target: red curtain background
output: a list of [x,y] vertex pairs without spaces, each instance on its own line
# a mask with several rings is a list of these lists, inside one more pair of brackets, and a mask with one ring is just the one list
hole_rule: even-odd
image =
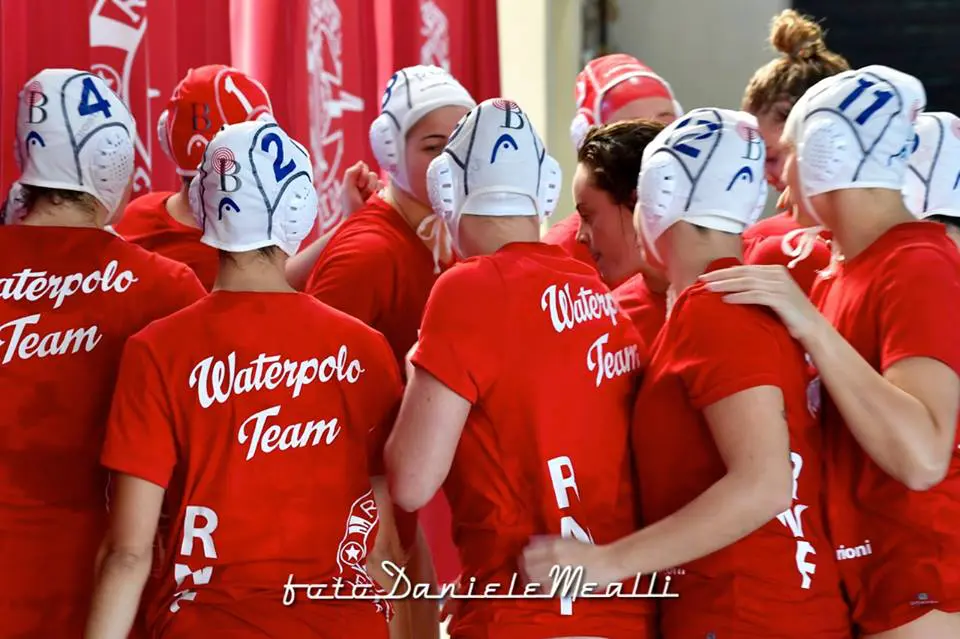
[[[139,124],[134,197],[152,190],[177,190],[180,181],[156,140],[156,122],[176,83],[192,67],[214,63],[233,64],[260,80],[270,92],[278,121],[311,151],[320,200],[323,231],[340,219],[340,180],[346,167],[361,159],[376,167],[368,143],[368,126],[377,114],[383,85],[396,68],[423,63],[442,65],[458,77],[478,101],[499,95],[499,66],[495,0],[141,0],[1,0],[0,5],[0,202],[18,174],[13,153],[17,93],[29,77],[48,67],[88,68],[105,78],[130,107]],[[50,24],[71,26],[51,30]]]

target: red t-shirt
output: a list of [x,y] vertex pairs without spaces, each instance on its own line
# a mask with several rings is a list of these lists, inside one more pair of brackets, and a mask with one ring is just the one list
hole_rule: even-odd
[[346,583],[372,584],[362,564],[375,539],[378,516],[369,478],[382,456],[382,445],[401,396],[401,381],[392,353],[382,336],[363,324],[302,294],[215,291],[202,301],[143,330],[130,339],[124,353],[102,457],[105,467],[164,486],[171,522],[161,579],[146,622],[156,636],[198,636],[227,628],[247,628],[249,636],[367,636],[368,632],[386,637],[386,621],[370,601],[340,601],[314,606],[300,590],[300,603],[284,609],[280,603],[290,574],[298,584],[328,584],[330,590],[338,576]]
[[667,306],[665,293],[657,293],[650,290],[642,273],[636,274],[613,290],[613,295],[620,307],[633,322],[639,333],[643,344],[648,353],[651,349],[656,337],[666,321]]
[[803,227],[798,222],[791,212],[785,211],[760,220],[745,230],[742,236],[745,243],[752,242],[756,240],[762,240],[769,237],[781,237],[792,231]]
[[597,270],[597,265],[591,254],[587,245],[578,241],[577,236],[580,225],[580,217],[577,213],[573,213],[550,227],[542,239],[543,243],[559,246],[565,250],[571,256]]
[[[474,592],[483,592],[486,585],[504,594],[518,570],[518,559],[532,535],[589,534],[598,545],[611,542],[635,530],[628,438],[630,408],[640,367],[645,360],[634,329],[594,270],[566,255],[561,248],[537,243],[511,243],[492,255],[467,260],[441,276],[429,299],[414,363],[473,404],[444,488],[453,512],[454,534],[463,567],[462,586],[475,579]],[[521,637],[528,639],[566,636],[647,637],[653,606],[639,599],[580,599],[572,603],[572,615],[561,613],[565,606],[557,599],[460,600],[451,627],[451,637]],[[514,594],[524,590],[520,576]]]
[[400,365],[415,342],[426,302],[437,276],[432,253],[398,212],[378,195],[373,195],[364,206],[347,218],[329,241],[313,268],[305,290],[319,300],[355,317],[382,333],[387,339]]
[[[848,614],[839,589],[839,578],[824,527],[821,499],[822,444],[820,430],[807,402],[809,375],[802,350],[775,316],[759,307],[730,305],[698,283],[681,292],[656,342],[634,413],[633,444],[644,524],[652,524],[682,509],[727,473],[703,413],[704,408],[741,391],[763,385],[778,386],[784,394],[794,472],[794,500],[790,509],[738,542],[674,570],[673,589],[680,597],[661,601],[661,630],[665,639],[712,636],[753,638],[842,639],[850,636]],[[736,258],[713,261],[707,271],[738,265]]]
[[818,236],[808,257],[790,266],[793,259],[785,254],[782,248],[783,235],[771,235],[764,238],[749,240],[744,240],[744,263],[755,265],[780,265],[785,266],[803,291],[809,295],[814,284],[821,272],[828,268],[832,255],[829,244],[823,239]]
[[[854,618],[864,633],[873,634],[902,625],[931,610],[960,611],[960,460],[955,450],[946,479],[925,493],[912,491],[879,468],[862,450],[824,388],[822,412],[828,444],[829,523],[844,583],[854,606]],[[881,373],[898,361],[916,356],[938,359],[960,374],[960,339],[955,338],[960,321],[960,257],[941,225],[912,221],[893,227],[855,258],[841,262],[836,276],[818,281],[811,296],[823,314],[868,363]]]
[[131,201],[120,220],[114,227],[117,232],[128,241],[173,260],[186,264],[194,271],[207,291],[212,290],[219,270],[219,257],[218,250],[201,243],[201,232],[198,228],[185,225],[174,219],[166,209],[166,202],[175,193],[169,192],[152,192]]
[[[320,300],[355,317],[382,333],[390,344],[400,368],[404,371],[406,354],[415,343],[428,296],[438,276],[432,253],[398,212],[376,193],[357,211],[344,221],[330,240],[314,266],[304,291]],[[459,572],[458,566],[450,561],[454,554],[448,530],[431,529],[427,533],[437,566],[439,579],[444,582],[455,580]],[[401,544],[409,549],[416,540],[417,518],[413,515],[395,508],[396,523]],[[431,520],[442,524],[448,521],[444,504],[435,500],[426,507],[434,512]]]
[[105,534],[107,473],[97,463],[123,345],[129,336],[149,323],[198,300],[205,292],[193,273],[184,266],[148,252],[100,229],[14,225],[0,227],[0,424],[0,620],[3,636],[76,637],[82,635],[92,590],[94,556]]

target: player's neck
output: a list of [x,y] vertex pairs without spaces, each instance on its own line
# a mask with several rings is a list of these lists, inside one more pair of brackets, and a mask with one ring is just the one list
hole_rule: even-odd
[[433,214],[433,210],[428,206],[391,184],[390,184],[383,190],[383,197],[386,202],[391,205],[413,230],[417,231],[424,219]]
[[894,226],[916,220],[903,203],[902,196],[899,192],[887,189],[850,189],[827,194],[828,199],[822,200],[826,205],[822,214],[825,224],[829,228],[845,259],[852,259],[864,251]]
[[54,204],[44,201],[37,203],[20,224],[31,226],[69,227],[82,228],[103,228],[105,220],[101,216],[86,208],[73,205],[69,203]]
[[245,253],[221,254],[218,274],[215,285],[214,290],[242,292],[296,292],[288,283],[285,274],[285,257],[270,258],[260,255],[255,251],[250,251]]
[[700,275],[706,272],[709,265],[717,260],[727,258],[734,258],[742,261],[742,236],[722,233],[717,231],[707,231],[695,245],[688,245],[681,247],[673,247],[673,255],[677,257],[669,262],[668,269],[668,277],[674,288],[678,293],[697,282]]
[[165,203],[165,207],[168,213],[174,220],[183,225],[194,228],[199,228],[195,217],[189,204],[188,189],[185,187],[167,199]]
[[459,234],[461,242],[461,250],[464,258],[494,254],[508,244],[517,243],[540,243],[538,218],[521,216],[495,217],[465,214],[460,217]]

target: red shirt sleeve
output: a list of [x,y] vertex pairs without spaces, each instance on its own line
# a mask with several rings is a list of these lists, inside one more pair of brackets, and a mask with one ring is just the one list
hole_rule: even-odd
[[397,363],[392,350],[384,337],[378,333],[376,347],[372,353],[373,362],[366,371],[371,376],[366,387],[369,393],[363,397],[363,423],[369,424],[368,453],[371,476],[385,475],[383,450],[396,418],[402,396],[403,388]]
[[717,294],[702,292],[690,296],[679,311],[677,331],[674,335],[672,356],[686,388],[692,405],[699,410],[737,393],[754,387],[768,385],[782,387],[783,383],[780,368],[781,347],[770,323],[777,321],[763,315],[764,311],[755,308],[726,304]]
[[342,235],[334,237],[321,254],[311,274],[305,291],[320,301],[354,317],[369,325],[376,324],[382,311],[387,305],[382,296],[382,290],[391,290],[396,286],[397,275],[389,247],[358,235]]
[[203,297],[207,294],[207,290],[201,282],[193,270],[185,266],[177,275],[174,285],[170,286],[169,300],[170,304],[170,309],[169,314],[191,305]]
[[883,273],[877,278],[880,283],[879,314],[881,371],[885,371],[899,360],[911,357],[926,357],[942,361],[960,375],[960,340],[956,337],[960,322],[960,271],[956,257],[926,245],[900,248],[901,254],[895,263],[896,271]]
[[166,390],[164,379],[148,346],[138,334],[128,340],[121,359],[117,384],[108,421],[104,446],[101,456],[101,463],[111,470],[141,478],[166,488],[176,462],[176,448],[174,439],[172,409]]
[[749,242],[744,249],[744,260],[746,264],[761,265],[782,265],[786,267],[794,279],[804,292],[809,295],[820,271],[826,269],[829,265],[832,257],[830,247],[823,241],[818,239],[814,244],[811,254],[806,258],[790,267],[789,263],[794,259],[784,254],[781,245],[782,236],[775,236]]
[[499,272],[480,261],[470,261],[457,265],[441,275],[431,292],[424,314],[417,348],[412,358],[414,364],[430,373],[446,386],[473,404],[493,384],[499,371],[502,354],[497,348],[506,333],[503,324],[503,306],[506,301],[506,292]]

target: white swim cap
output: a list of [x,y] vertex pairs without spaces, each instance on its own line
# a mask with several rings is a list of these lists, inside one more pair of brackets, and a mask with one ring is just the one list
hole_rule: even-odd
[[434,210],[445,222],[455,247],[459,246],[458,229],[460,217],[464,214],[486,216],[535,216],[542,219],[550,215],[555,208],[562,184],[562,174],[559,164],[547,153],[543,143],[526,114],[514,102],[499,98],[485,101],[471,110],[458,124],[451,136],[443,153],[431,162],[427,174],[428,189]]
[[916,122],[916,134],[904,191],[906,203],[913,214],[920,218],[938,215],[960,217],[960,118],[950,112],[922,113]]
[[317,218],[318,199],[313,184],[313,165],[305,148],[287,135],[277,124],[253,121],[226,126],[212,139],[205,150],[198,174],[192,180],[189,193],[191,207],[203,233],[201,241],[209,246],[229,252],[243,252],[276,245],[289,255],[294,255]]
[[392,181],[405,192],[411,192],[410,180],[405,162],[405,140],[408,133],[415,124],[430,112],[446,106],[460,106],[470,109],[477,105],[467,90],[448,72],[437,66],[418,65],[399,70],[390,78],[383,95],[380,114],[371,125],[370,134],[371,146],[378,163],[390,176]]
[[[82,192],[93,196],[108,211],[107,224],[116,217],[134,171],[134,140],[136,124],[128,108],[101,78],[88,72],[72,69],[45,69],[27,82],[19,96],[16,132],[16,158],[22,172],[18,182],[23,185]],[[16,202],[22,203],[19,186],[15,184],[10,195],[9,223],[19,221],[26,212]]]
[[904,184],[909,154],[914,138],[914,123],[926,104],[924,88],[916,78],[885,66],[873,65],[857,70],[847,71],[820,81],[808,90],[793,107],[784,128],[784,137],[795,145],[801,196],[806,198],[841,189],[864,188],[882,188],[900,191]]
[[693,110],[661,131],[644,150],[638,182],[638,205],[641,229],[654,256],[663,262],[656,247],[657,240],[676,222],[683,221],[705,228],[738,234],[758,219],[766,202],[767,186],[764,177],[765,149],[755,117],[747,113],[722,109],[704,108]]

